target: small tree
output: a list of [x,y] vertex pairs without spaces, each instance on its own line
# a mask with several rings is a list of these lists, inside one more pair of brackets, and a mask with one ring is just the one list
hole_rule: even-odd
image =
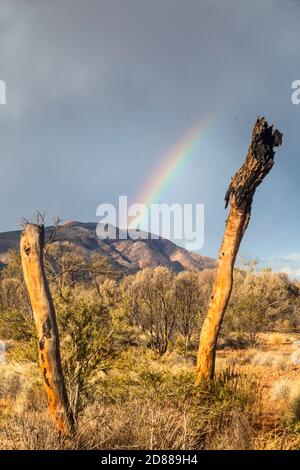
[[176,325],[179,332],[184,339],[185,347],[185,351],[187,351],[193,334],[195,332],[196,326],[199,327],[199,322],[207,305],[209,291],[207,282],[204,282],[204,277],[202,273],[188,272],[182,272],[177,275],[174,280],[174,289],[173,293],[174,299],[174,306],[176,314]]
[[173,275],[166,267],[158,267],[152,270],[148,268],[125,280],[122,287],[123,293],[123,301],[124,309],[130,321],[141,329],[148,339],[150,347],[162,355],[167,351],[168,345],[173,335],[175,326],[176,315],[173,300]]
[[107,369],[111,357],[113,345],[113,336],[115,328],[107,305],[98,299],[91,300],[89,294],[85,300],[83,295],[73,295],[66,300],[59,297],[55,298],[56,309],[62,338],[61,345],[63,360],[63,364],[72,412],[76,421],[79,413],[91,399],[99,370]]
[[229,332],[233,331],[242,333],[245,337],[248,343],[253,347],[257,345],[259,333],[273,329],[278,318],[282,319],[289,316],[290,310],[295,306],[295,300],[298,296],[297,288],[288,279],[285,275],[277,274],[267,269],[257,273],[247,270],[237,270],[234,274],[234,286],[228,309],[227,317],[224,326],[225,331]]
[[106,258],[98,254],[87,255],[85,251],[68,242],[53,242],[47,249],[47,271],[49,275],[61,337],[62,360],[71,408],[75,421],[80,413],[92,397],[98,371],[107,367],[112,355],[115,335],[118,325],[111,314],[112,308],[118,303],[117,286],[115,280],[116,274],[110,266]]
[[23,276],[21,262],[19,254],[15,250],[11,250],[8,254],[6,266],[0,273],[0,336],[5,339],[13,339],[23,341],[27,344],[31,341],[34,330],[34,324],[32,312],[26,287]]

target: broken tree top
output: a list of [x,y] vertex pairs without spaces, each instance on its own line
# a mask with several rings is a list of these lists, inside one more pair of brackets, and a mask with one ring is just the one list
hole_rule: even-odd
[[256,188],[270,171],[274,163],[274,148],[282,144],[282,133],[277,129],[273,132],[273,126],[269,126],[265,118],[257,118],[252,135],[252,139],[245,162],[232,178],[229,187],[225,196],[225,208],[233,196],[238,209],[250,209],[254,193]]

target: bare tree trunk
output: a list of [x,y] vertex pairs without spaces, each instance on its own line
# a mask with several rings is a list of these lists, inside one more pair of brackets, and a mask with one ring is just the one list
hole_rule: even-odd
[[25,227],[21,237],[20,248],[24,277],[29,294],[37,330],[40,367],[41,374],[48,398],[49,409],[50,415],[57,429],[61,435],[68,435],[71,433],[74,423],[66,391],[61,362],[60,354],[59,337],[54,307],[45,274],[44,269],[43,251],[44,247],[44,227],[36,224],[27,224]]
[[274,163],[274,147],[281,145],[282,141],[282,134],[277,130],[273,131],[273,126],[269,127],[265,118],[258,118],[253,130],[252,139],[245,162],[232,179],[225,197],[226,207],[230,201],[230,211],[226,223],[225,231],[219,254],[217,272],[206,317],[201,331],[197,362],[196,386],[202,381],[214,378],[215,360],[216,349],[219,332],[231,293],[233,280],[233,270],[236,257],[239,247],[250,218],[252,201],[256,188],[270,171]]

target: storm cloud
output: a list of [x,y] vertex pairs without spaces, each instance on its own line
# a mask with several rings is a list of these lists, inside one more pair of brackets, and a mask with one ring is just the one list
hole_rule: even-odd
[[249,145],[251,131],[257,115],[264,115],[284,133],[284,145],[277,151],[275,168],[255,196],[252,220],[240,251],[251,256],[270,257],[299,251],[300,220],[297,216],[300,199],[299,125],[300,121],[300,107],[291,103],[291,83],[300,78],[299,29],[300,3],[296,1],[262,0],[101,0],[0,0],[0,79],[5,81],[7,89],[7,104],[0,107],[1,161],[0,173],[1,205],[0,231],[18,228],[18,217],[32,215],[35,209],[45,210],[49,220],[55,215],[70,219],[93,222],[97,205],[102,202],[116,203],[118,196],[124,194],[132,198],[169,148],[197,122],[208,115],[214,115],[214,126],[195,158],[188,161],[165,194],[162,202],[205,203],[205,244],[201,253],[216,256],[226,217],[223,200],[232,173],[240,166]]

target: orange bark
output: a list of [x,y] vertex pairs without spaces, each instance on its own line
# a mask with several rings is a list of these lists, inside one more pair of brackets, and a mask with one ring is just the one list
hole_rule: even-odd
[[269,172],[274,163],[274,147],[281,145],[282,136],[278,130],[273,131],[264,118],[258,118],[253,130],[252,139],[245,162],[232,179],[229,188],[225,197],[226,205],[230,202],[231,207],[226,223],[225,231],[218,258],[218,265],[207,314],[201,331],[197,362],[196,386],[203,380],[210,380],[214,379],[215,358],[218,336],[231,293],[233,281],[233,272],[236,256],[242,239],[250,218],[252,201],[256,188]]
[[40,370],[44,386],[47,394],[50,414],[52,420],[60,434],[65,436],[70,434],[74,425],[72,414],[70,410],[63,374],[61,363],[59,340],[59,336],[54,308],[44,269],[43,253],[44,243],[44,230],[43,226],[32,224],[27,224],[21,236],[20,249],[24,277],[31,303],[35,322],[37,330]]

